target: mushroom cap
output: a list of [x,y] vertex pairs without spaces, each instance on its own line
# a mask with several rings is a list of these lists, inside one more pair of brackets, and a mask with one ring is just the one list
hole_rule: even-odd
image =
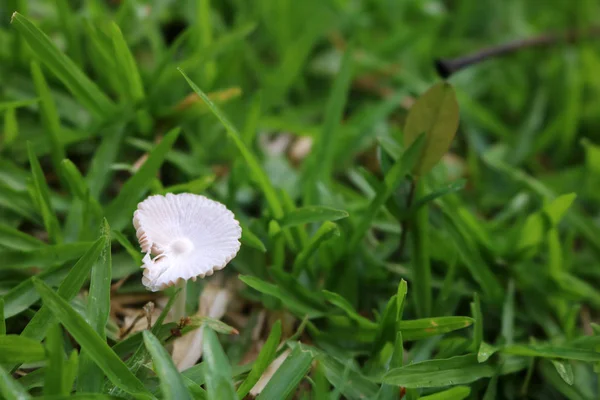
[[200,278],[212,275],[214,271],[224,268],[230,260],[235,257],[240,248],[241,228],[233,213],[222,204],[200,195],[185,193],[169,195],[153,195],[141,202],[134,214],[133,222],[141,249],[146,254],[142,261],[144,270],[142,282],[149,290],[156,291],[174,285],[179,281]]

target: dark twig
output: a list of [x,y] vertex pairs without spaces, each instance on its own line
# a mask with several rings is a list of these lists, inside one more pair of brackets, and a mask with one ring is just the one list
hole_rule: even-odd
[[600,27],[596,27],[583,31],[571,31],[561,34],[546,34],[526,39],[517,40],[496,46],[490,47],[468,55],[451,59],[439,59],[435,61],[435,67],[439,75],[443,78],[447,78],[458,71],[487,60],[491,58],[506,55],[524,49],[535,47],[549,46],[561,43],[574,43],[584,39],[600,36]]
[[[399,246],[398,251],[399,259],[402,259],[403,254],[406,241],[407,234],[409,227],[409,217],[401,222],[401,234]],[[411,208],[414,198],[416,186],[416,177],[415,179],[411,179],[410,186],[407,198],[406,207],[407,211]]]

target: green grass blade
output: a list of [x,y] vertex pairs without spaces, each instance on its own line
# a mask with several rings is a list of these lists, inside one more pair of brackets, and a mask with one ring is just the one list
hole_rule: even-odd
[[[482,258],[478,248],[468,240],[470,238],[460,230],[457,222],[453,219],[457,215],[449,215],[449,222],[446,226],[447,231],[454,244],[460,259],[467,268],[475,281],[479,284],[482,290],[483,294],[496,301],[502,300],[503,290],[497,277]],[[446,212],[453,213],[452,209]]]
[[574,383],[574,375],[573,370],[571,364],[566,361],[555,360],[551,360],[551,361],[560,377],[564,380],[567,384],[572,386]]
[[[483,157],[484,162],[493,168],[503,173],[512,180],[525,185],[531,190],[546,200],[553,200],[557,197],[556,193],[541,182],[521,170],[514,168],[500,160],[496,159],[491,155],[487,153]],[[566,218],[589,243],[593,247],[597,254],[600,254],[600,230],[582,211],[577,209],[577,207],[574,207],[567,213]]]
[[321,365],[324,367],[327,380],[345,396],[349,399],[375,399],[379,388],[375,383],[370,380],[361,373],[353,368],[349,368],[340,361],[326,352],[313,347],[302,344],[299,346],[304,350],[312,352]]
[[17,250],[0,250],[0,258],[4,261],[0,266],[0,270],[13,268],[36,267],[43,269],[72,260],[82,255],[90,246],[91,242],[77,242],[44,246],[37,249],[32,249],[27,251]]
[[[132,373],[137,374],[138,371],[148,359],[149,355],[147,350],[143,342],[143,338],[139,334],[140,338],[137,347],[132,347],[133,354],[126,362],[126,364]],[[172,308],[178,295],[183,291],[179,289],[170,296],[169,300],[161,312],[151,329],[152,334],[157,337],[161,337],[161,331],[164,321]],[[122,396],[123,394],[121,390],[115,386],[110,388],[109,392],[111,395]],[[116,351],[117,346],[118,346],[126,341],[121,341],[112,349]]]
[[99,116],[107,116],[114,107],[114,105],[108,97],[76,66],[74,62],[61,52],[43,32],[30,21],[22,15],[16,12],[12,16],[11,22],[12,24],[29,45],[38,59],[42,62],[57,76],[80,102],[93,113]]
[[2,365],[0,365],[0,393],[5,400],[27,400],[31,398],[31,397],[27,392],[17,381],[13,379],[9,372],[6,371]]
[[19,135],[19,125],[17,117],[17,113],[16,108],[12,107],[6,110],[4,114],[4,122],[3,129],[4,127],[3,138],[3,146],[7,147],[11,145],[15,142]]
[[262,191],[275,219],[281,219],[283,216],[283,208],[275,190],[267,175],[261,166],[257,158],[245,144],[242,139],[240,134],[237,130],[224,114],[207,96],[180,68],[179,71],[184,77],[192,89],[206,104],[213,113],[221,122],[240,153],[246,162],[253,178],[257,183]]
[[356,228],[351,237],[349,243],[349,249],[355,249],[368,230],[372,222],[382,206],[386,203],[394,191],[414,166],[418,159],[425,144],[425,135],[421,135],[407,148],[403,154],[394,164],[385,176],[384,183],[378,191],[374,199],[372,200],[363,216],[358,221]]
[[283,218],[279,222],[281,228],[306,224],[311,223],[327,221],[334,221],[348,217],[349,214],[345,211],[323,206],[308,206],[306,207],[298,208],[285,214]]
[[28,220],[37,224],[41,221],[38,217],[30,195],[24,192],[18,192],[1,184],[0,185],[0,206]]
[[183,378],[177,370],[170,355],[165,349],[157,338],[153,334],[148,331],[144,331],[143,334],[145,346],[152,357],[155,371],[160,381],[161,391],[164,399],[169,400],[183,400],[192,398],[185,385]]
[[65,364],[64,357],[64,349],[62,331],[61,327],[57,324],[56,324],[48,330],[45,346],[48,356],[48,363],[45,369],[44,390],[44,396],[63,395],[70,394],[71,388],[63,387],[63,376]]
[[2,336],[6,335],[6,324],[4,310],[4,298],[0,297],[0,336]]
[[312,255],[317,251],[322,244],[336,236],[340,236],[339,230],[336,224],[329,221],[324,222],[310,239],[306,247],[299,253],[294,262],[293,269],[293,274],[298,275],[305,268]]
[[181,330],[182,335],[192,331],[202,326],[205,326],[211,329],[217,333],[226,334],[240,334],[237,330],[231,326],[217,319],[212,318],[204,316],[200,316],[196,315],[191,317],[190,318],[188,325]]
[[127,367],[123,362],[110,348],[107,344],[81,316],[77,314],[69,304],[44,283],[38,279],[33,280],[36,289],[42,298],[44,302],[51,310],[57,318],[73,337],[90,356],[112,382],[130,394],[143,396],[148,393],[141,381],[131,373]]
[[62,159],[60,166],[60,171],[64,176],[66,181],[69,186],[69,189],[74,196],[85,201],[88,189],[87,185],[79,171],[73,162],[68,159]]
[[73,162],[68,159],[63,159],[60,165],[60,169],[62,176],[73,196],[82,201],[86,208],[86,212],[90,214],[94,221],[100,220],[103,213],[101,205],[95,198],[90,195],[90,191],[85,180]]
[[[106,332],[105,328],[109,319],[112,271],[111,248],[111,234],[110,227],[105,219],[104,221],[101,234],[103,246],[99,257],[92,267],[91,272],[90,287],[88,296],[86,314],[88,322],[102,340],[106,340]],[[82,350],[79,365],[79,376],[87,377],[78,381],[78,391],[94,393],[101,390],[104,380],[104,375],[98,366],[93,363],[86,350]]]
[[[284,229],[283,234],[285,241],[287,241],[289,246],[292,251],[297,253],[299,249],[307,246],[308,236],[305,226],[297,225],[289,229]],[[295,212],[298,208],[288,192],[284,190],[279,190],[279,193],[283,208],[286,215],[295,214]],[[283,227],[279,226],[277,230],[279,230]]]
[[321,131],[307,162],[306,179],[304,187],[304,205],[313,204],[316,200],[316,190],[318,182],[328,182],[333,171],[333,164],[337,146],[339,125],[342,119],[347,99],[352,76],[353,52],[347,48],[342,60],[340,70],[335,79],[332,90],[328,99],[324,115],[324,120]]
[[112,231],[112,236],[126,251],[131,257],[135,264],[141,265],[143,256],[138,249],[136,249],[126,236],[122,233],[117,231]]
[[81,66],[83,62],[83,57],[81,45],[81,36],[79,35],[77,23],[78,23],[76,15],[70,6],[68,0],[57,0],[56,7],[61,24],[60,25],[67,40],[68,46],[68,51],[76,64]]
[[250,102],[249,108],[246,119],[244,125],[242,136],[243,141],[247,146],[251,148],[255,140],[259,125],[260,119],[262,112],[262,92],[258,91],[253,97]]
[[135,60],[126,42],[120,29],[117,24],[113,22],[110,26],[115,60],[117,64],[115,69],[121,78],[122,95],[128,100],[135,103],[142,102],[145,96],[142,82]]
[[86,47],[86,52],[96,76],[99,82],[104,86],[110,87],[114,92],[118,93],[122,90],[119,76],[114,72],[116,68],[116,62],[113,55],[111,39],[104,32],[103,21],[94,21],[89,19],[83,21],[83,32],[87,40]]
[[167,154],[172,147],[180,132],[180,128],[175,128],[170,131],[149,155],[147,159],[142,166],[131,178],[126,181],[118,195],[109,205],[106,211],[106,217],[113,229],[120,231],[129,222],[139,200],[149,188],[164,161]]
[[[413,280],[415,308],[419,317],[426,317],[431,315],[432,300],[431,279],[431,273],[429,232],[429,211],[427,207],[422,207],[415,213],[411,227],[405,226],[405,229],[409,229],[413,244],[412,261]],[[415,192],[415,196],[419,198],[423,197],[424,187],[422,180],[413,183],[416,187]]]
[[378,324],[360,315],[354,308],[345,298],[340,295],[336,293],[324,290],[322,292],[327,301],[331,303],[345,312],[347,316],[357,322],[359,325],[370,328],[376,328]]
[[482,342],[479,348],[477,353],[478,361],[481,363],[486,361],[494,354],[499,350],[498,348],[489,344],[485,342]]
[[403,366],[404,362],[404,342],[401,331],[398,331],[394,340],[394,346],[392,355],[390,361],[389,368],[398,368]]
[[[180,69],[196,70],[200,68],[208,61],[217,56],[225,50],[232,47],[237,43],[242,43],[244,39],[256,29],[256,23],[251,22],[243,24],[218,38],[209,48],[203,50],[201,59],[195,53],[180,61]],[[150,93],[149,97],[154,101],[158,101],[160,93],[167,87],[174,84],[175,79],[180,79],[180,76],[176,75],[178,71],[171,68],[169,62],[174,58],[184,43],[191,41],[187,39],[193,38],[194,28],[190,27],[176,39],[164,56],[159,62],[149,81],[154,83],[153,87],[149,88]]]
[[498,376],[496,375],[491,378],[489,382],[482,400],[495,400],[497,399],[496,394],[497,396],[497,388]]
[[291,394],[308,372],[311,366],[313,359],[312,352],[303,350],[300,346],[296,346],[271,378],[264,389],[257,398],[257,400],[280,399],[285,399]]
[[306,316],[310,318],[316,318],[324,315],[323,311],[316,308],[313,305],[303,301],[294,296],[287,291],[274,284],[266,282],[258,278],[250,276],[239,276],[239,279],[252,288],[262,293],[275,297],[282,301],[291,312],[302,318]]
[[[57,291],[58,295],[70,302],[79,292],[87,279],[90,270],[93,264],[98,257],[102,248],[102,237],[92,245],[86,253],[69,271],[67,275],[61,283]],[[26,326],[21,333],[21,336],[32,339],[42,341],[46,335],[48,329],[55,320],[54,316],[48,306],[43,304]]]
[[509,345],[500,350],[502,353],[523,356],[532,357],[555,358],[592,362],[600,361],[600,353],[595,351],[583,349],[565,347],[549,345]]
[[56,106],[52,97],[44,75],[38,63],[32,61],[31,66],[31,72],[36,89],[40,98],[40,112],[43,125],[49,136],[51,147],[51,156],[53,163],[55,172],[60,172],[60,163],[65,157],[65,151],[61,139],[61,131],[60,118],[57,111]]
[[33,98],[31,99],[22,100],[10,101],[1,101],[0,104],[0,112],[13,109],[13,110],[22,107],[24,107],[36,104],[41,100],[38,98]]
[[37,249],[45,245],[45,243],[40,240],[17,229],[7,225],[0,223],[0,245],[7,248],[22,251],[29,251]]
[[64,372],[61,377],[62,383],[62,387],[66,389],[67,393],[71,391],[74,385],[77,375],[79,362],[79,358],[77,350],[73,350],[69,358],[66,362],[64,366]]
[[71,399],[82,400],[118,400],[122,398],[120,398],[98,393],[74,393],[74,394],[55,396],[46,396],[36,397],[37,399],[42,400],[67,400]]
[[420,397],[421,400],[462,400],[470,396],[471,390],[468,386],[459,386],[447,390],[426,396]]
[[[105,238],[100,238],[93,244],[73,267],[69,271],[57,290],[58,295],[67,301],[71,300],[78,294],[86,280],[93,265],[99,256],[104,244]],[[40,309],[30,321],[21,334],[23,336],[39,340],[43,339],[45,333],[52,321],[52,316],[51,311],[45,304]]]
[[465,179],[459,179],[459,180],[452,182],[449,184],[440,188],[436,189],[432,192],[420,198],[416,199],[415,203],[412,205],[403,217],[407,218],[420,209],[420,208],[433,201],[448,194],[458,192],[466,186],[467,182]]
[[44,360],[47,357],[42,344],[34,340],[16,335],[4,335],[0,337],[0,363],[15,363],[32,362]]
[[295,297],[297,302],[301,303],[322,311],[327,310],[325,299],[319,292],[316,292],[306,287],[291,274],[279,269],[271,269],[269,272],[278,287],[290,295]]
[[404,320],[399,323],[398,327],[402,333],[403,339],[406,341],[411,341],[425,338],[450,332],[468,327],[472,325],[474,321],[473,318],[456,316],[449,317],[442,317],[428,318],[413,320]]
[[242,231],[242,236],[240,240],[243,245],[253,248],[263,253],[267,251],[265,246],[258,236],[252,232],[250,230],[245,224],[241,223]]
[[505,344],[510,345],[514,342],[515,308],[515,284],[513,280],[509,280],[507,292],[504,301],[502,313],[502,317],[501,334]]
[[445,359],[424,361],[408,365],[403,367],[390,370],[381,380],[384,383],[413,388],[441,387],[450,385],[470,383],[480,379],[493,376],[497,371],[493,366],[478,363],[475,355],[466,355]]
[[205,371],[208,399],[231,400],[238,400],[231,377],[231,366],[220,344],[216,333],[208,327],[202,326],[204,339],[203,346],[203,354],[207,367]]
[[474,353],[478,351],[483,341],[483,315],[481,309],[481,305],[479,295],[475,292],[473,301],[470,305],[471,311],[474,321],[474,326],[473,341],[471,349]]
[[38,204],[40,212],[42,216],[46,230],[52,243],[62,243],[62,235],[59,222],[50,202],[50,190],[47,184],[43,171],[30,143],[27,144],[30,165],[33,178],[34,192],[34,203]]
[[398,285],[396,300],[396,326],[401,323],[403,317],[404,309],[406,302],[406,298],[408,291],[408,284],[403,278]]
[[108,167],[112,165],[117,158],[122,139],[125,133],[125,124],[121,123],[107,127],[100,145],[93,157],[86,178],[91,196],[97,200],[100,194],[107,184],[113,171]]
[[[196,35],[192,35],[198,40],[195,44],[195,51],[199,56],[213,43],[213,24],[211,16],[211,12],[210,0],[200,0],[196,3],[197,7],[196,14],[198,23],[194,25]],[[217,63],[213,60],[206,62],[202,67],[202,72],[203,82],[209,85],[213,82],[216,75]]]
[[243,399],[250,391],[258,381],[264,372],[273,360],[275,357],[281,336],[281,322],[279,319],[273,326],[269,335],[258,356],[253,365],[252,369],[246,378],[238,388],[237,393],[239,399]]
[[[24,311],[33,304],[40,298],[33,285],[33,276],[23,281],[16,286],[5,293],[3,297],[5,305],[4,308],[5,318],[9,318],[18,314]],[[48,284],[56,287],[64,278],[67,275],[69,268],[65,266],[58,266],[42,272],[36,276]]]
[[548,362],[541,362],[538,368],[541,374],[540,378],[559,392],[562,396],[556,396],[559,398],[565,398],[571,400],[584,400],[593,398],[593,396],[586,396],[582,394],[578,387],[567,384],[557,371],[555,366]]
[[195,382],[184,375],[181,375],[186,386],[186,387],[193,399],[198,400],[209,400],[208,396],[205,390],[199,385]]

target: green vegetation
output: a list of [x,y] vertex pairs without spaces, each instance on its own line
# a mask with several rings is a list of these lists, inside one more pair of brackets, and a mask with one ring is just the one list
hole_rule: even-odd
[[[600,11],[600,4],[590,0],[571,2],[405,0],[283,0],[79,1],[5,0],[0,5],[0,238],[0,398],[165,399],[419,399],[597,399],[600,392],[600,228],[600,74],[600,41],[586,34]],[[210,278],[187,283],[187,289],[149,293],[141,283],[141,256],[131,220],[138,203],[150,194],[198,193],[219,201],[234,212],[243,229],[242,248],[230,265]],[[527,48],[465,68],[445,81],[436,75],[435,60],[460,56],[507,41],[574,29],[583,32],[574,42],[558,40],[542,48]],[[185,341],[199,361],[179,369],[178,343]],[[174,322],[169,311],[182,293],[190,318]]]

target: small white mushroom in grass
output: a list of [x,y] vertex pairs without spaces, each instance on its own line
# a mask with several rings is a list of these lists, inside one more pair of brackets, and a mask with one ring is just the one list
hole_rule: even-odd
[[[158,291],[174,285],[183,286],[187,280],[213,275],[214,271],[224,268],[236,255],[240,248],[241,228],[233,213],[222,204],[199,195],[183,193],[151,196],[139,204],[134,214],[133,222],[142,251],[146,253],[143,259],[144,272],[142,282],[150,291]],[[185,293],[179,295],[185,302]]]

